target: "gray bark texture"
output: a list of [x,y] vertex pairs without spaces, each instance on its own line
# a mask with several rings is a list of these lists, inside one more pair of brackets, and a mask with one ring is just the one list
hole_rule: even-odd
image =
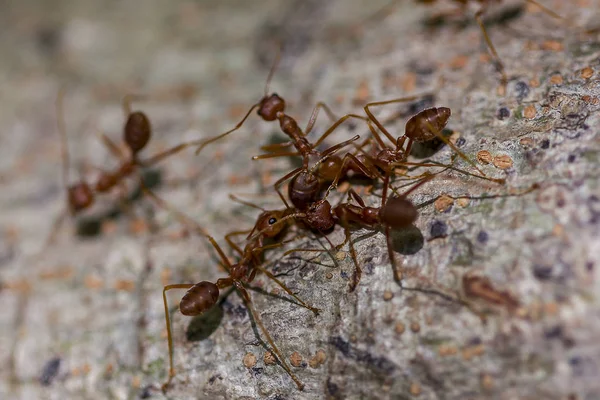
[[[598,33],[581,34],[597,22],[600,1],[539,0],[566,19],[558,21],[527,2],[508,1],[489,7],[483,19],[510,78],[505,95],[498,93],[499,79],[474,16],[478,4],[456,14],[457,3],[445,0],[429,6],[401,0],[388,14],[372,17],[387,1],[158,1],[3,1],[0,17],[0,235],[0,399],[325,399],[600,399],[600,190],[597,167],[600,144],[600,47]],[[316,102],[325,101],[337,114],[363,113],[364,103],[424,93],[434,96],[373,109],[394,137],[401,136],[407,118],[421,106],[451,107],[451,140],[490,177],[507,179],[505,186],[449,170],[409,195],[421,213],[413,228],[392,233],[396,260],[404,271],[403,289],[394,281],[383,230],[356,229],[351,234],[364,273],[356,292],[347,291],[354,267],[347,246],[329,253],[330,243],[312,233],[265,253],[269,269],[304,301],[322,310],[318,316],[292,302],[273,281],[258,275],[250,292],[260,318],[305,388],[300,392],[283,368],[269,359],[268,346],[235,291],[203,317],[186,318],[177,311],[183,290],[168,291],[174,333],[176,378],[166,395],[160,389],[169,369],[162,291],[164,284],[212,281],[227,275],[209,242],[145,196],[121,205],[119,193],[102,196],[82,219],[69,218],[60,226],[53,246],[43,247],[57,216],[66,209],[55,104],[60,88],[65,90],[64,112],[69,140],[71,179],[94,176],[96,167],[113,168],[118,162],[97,137],[99,131],[120,142],[123,120],[121,100],[126,93],[149,95],[133,105],[150,116],[155,133],[145,156],[185,141],[215,135],[234,126],[260,97],[280,42],[285,48],[270,88],[287,99],[287,110],[304,127]],[[297,165],[285,158],[251,161],[262,145],[284,138],[277,124],[261,122],[254,112],[242,129],[195,156],[191,148],[157,166],[145,176],[161,177],[154,191],[207,229],[236,261],[222,237],[228,232],[251,228],[260,211],[229,200],[229,192],[272,210],[283,207],[271,185]],[[362,121],[345,122],[327,141],[328,146],[369,131]],[[466,296],[463,277],[487,278],[492,286],[478,296]],[[356,184],[369,205],[380,206],[381,183],[368,195],[364,184]],[[445,145],[430,158],[448,164],[454,153]],[[332,123],[322,114],[309,138],[316,138]],[[335,245],[343,242],[345,233],[339,227],[327,237]],[[474,167],[458,157],[454,166],[475,173]],[[402,193],[410,182],[399,176],[393,184]],[[290,248],[313,248],[321,251],[284,254]],[[428,169],[422,167],[407,173],[412,177]],[[288,240],[302,232],[291,228]],[[344,194],[333,191],[333,204]],[[82,237],[83,229],[99,235]]]

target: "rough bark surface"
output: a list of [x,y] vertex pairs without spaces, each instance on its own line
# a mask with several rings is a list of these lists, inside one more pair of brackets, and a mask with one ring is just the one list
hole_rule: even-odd
[[[205,1],[28,1],[5,3],[0,14],[0,130],[0,228],[0,305],[0,397],[4,399],[62,398],[393,399],[595,399],[600,397],[600,299],[600,191],[597,168],[600,148],[600,43],[597,35],[580,35],[581,28],[597,21],[599,1],[542,1],[569,20],[564,24],[529,6],[509,1],[487,12],[488,29],[511,79],[505,96],[497,94],[498,78],[470,9],[466,17],[453,14],[451,1],[428,7],[404,1],[386,18],[361,22],[387,3],[383,1]],[[127,93],[149,93],[149,99],[134,104],[150,116],[156,133],[145,155],[187,140],[216,134],[230,128],[262,94],[264,82],[280,40],[287,45],[271,87],[288,101],[288,110],[304,127],[313,105],[322,99],[338,113],[359,112],[365,102],[431,91],[435,98],[428,105],[451,107],[455,143],[473,160],[480,151],[488,151],[477,164],[490,176],[507,178],[503,186],[453,172],[444,172],[410,196],[422,212],[413,229],[395,233],[396,257],[405,273],[404,290],[393,281],[383,233],[358,229],[352,235],[364,273],[356,292],[347,293],[353,265],[346,247],[338,253],[304,253],[283,257],[280,249],[267,253],[273,270],[302,300],[323,310],[319,316],[271,293],[277,286],[259,276],[251,293],[260,316],[306,389],[301,393],[281,367],[265,360],[266,350],[239,297],[234,292],[203,318],[184,318],[175,307],[184,292],[170,293],[178,376],[166,396],[158,390],[169,369],[161,290],[164,284],[214,280],[225,275],[206,240],[185,229],[174,216],[146,199],[132,201],[125,213],[102,222],[100,235],[85,239],[74,233],[82,221],[66,220],[53,247],[42,247],[65,203],[60,175],[61,155],[54,103],[60,86],[66,89],[65,106],[73,179],[80,173],[94,175],[89,166],[114,166],[116,161],[96,137],[100,129],[116,140],[122,135],[121,97]],[[203,225],[220,242],[226,232],[251,227],[258,211],[229,201],[228,193],[238,193],[268,208],[282,207],[269,185],[291,169],[288,159],[251,162],[260,145],[281,137],[276,125],[259,122],[254,114],[240,131],[196,157],[189,150],[159,166],[158,194]],[[459,301],[464,274],[488,277],[496,289],[510,292],[521,305],[512,310],[473,298],[469,304],[488,315],[486,324]],[[92,219],[116,209],[117,195],[102,198],[88,217]],[[329,143],[369,132],[359,123],[339,129]],[[287,247],[329,248],[324,239],[301,238]],[[409,103],[384,107],[377,115],[414,111]],[[393,135],[401,135],[406,117],[388,124]],[[444,147],[431,157],[448,163],[452,152]],[[439,13],[446,15],[438,25],[428,27],[423,21]],[[320,116],[314,138],[329,125],[326,116]],[[336,245],[344,240],[338,229],[328,237]],[[527,194],[517,195],[534,184],[541,188]],[[473,170],[459,158],[457,167]],[[377,207],[380,197],[365,197]]]

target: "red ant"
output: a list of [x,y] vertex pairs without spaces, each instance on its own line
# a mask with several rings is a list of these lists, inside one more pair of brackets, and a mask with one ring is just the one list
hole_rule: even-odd
[[[166,295],[167,291],[174,289],[189,289],[180,301],[180,312],[186,316],[198,316],[211,309],[218,301],[220,290],[232,286],[237,290],[257,325],[260,329],[284,369],[296,384],[299,390],[303,389],[304,385],[293,373],[261,320],[252,303],[251,297],[244,285],[253,281],[258,272],[262,272],[282,288],[302,306],[308,309],[317,315],[320,310],[316,308],[308,306],[278,279],[261,265],[262,254],[267,249],[280,246],[287,242],[265,245],[265,240],[279,235],[285,227],[281,222],[285,211],[265,211],[259,216],[255,225],[251,231],[238,231],[229,233],[225,238],[231,248],[239,254],[240,258],[236,263],[232,264],[214,238],[206,233],[205,229],[182,213],[174,209],[152,192],[147,192],[160,206],[173,212],[185,223],[194,226],[195,230],[207,238],[219,256],[228,273],[228,277],[218,279],[215,283],[204,281],[194,284],[172,284],[164,286],[163,291],[164,308],[168,339],[170,368],[168,381],[163,385],[163,392],[167,389],[175,375],[175,371],[173,363],[173,343],[171,325]],[[256,231],[260,232],[251,237],[243,250],[231,240],[231,236],[247,232],[251,235]]]
[[[391,176],[396,166],[441,166],[458,171],[462,173],[501,184],[505,183],[505,179],[489,178],[472,161],[451,142],[443,136],[441,132],[446,125],[451,114],[451,109],[444,107],[426,109],[413,116],[407,121],[404,134],[396,139],[392,136],[379,120],[371,112],[370,107],[415,100],[420,96],[411,96],[402,98],[368,103],[364,106],[365,113],[369,116],[369,121],[376,125],[386,138],[396,146],[387,146],[370,122],[368,125],[380,150],[373,156],[364,157],[360,160],[349,152],[345,157],[331,186],[336,187],[341,175],[346,172],[345,166],[348,162],[358,166],[372,176],[380,176],[379,170],[384,171],[384,179],[382,197],[382,204],[385,204]],[[476,175],[453,167],[453,166],[435,162],[427,163],[413,163],[407,161],[414,142],[427,142],[439,138],[453,149],[456,154],[471,164],[481,175]]]
[[336,217],[336,222],[344,228],[345,234],[345,241],[336,247],[340,247],[349,242],[350,253],[356,267],[350,287],[350,291],[354,291],[361,278],[362,271],[357,260],[357,255],[350,237],[350,224],[355,224],[372,229],[379,226],[384,227],[390,262],[392,266],[395,281],[401,285],[402,273],[396,266],[390,230],[406,228],[412,225],[418,219],[418,211],[414,204],[405,197],[433,178],[433,176],[428,176],[399,196],[392,196],[379,207],[368,207],[360,196],[351,188],[348,192],[348,199],[353,200],[358,204],[342,203],[334,207],[333,212]]
[[[70,183],[69,175],[70,169],[67,134],[64,120],[63,103],[64,92],[60,90],[56,104],[58,129],[61,136],[63,165],[62,178],[67,194],[67,212],[73,216],[93,206],[97,194],[108,193],[118,186],[124,190],[124,180],[137,171],[138,167],[149,167],[186,148],[198,142],[183,143],[156,154],[145,160],[139,159],[139,154],[146,146],[150,140],[152,132],[151,122],[144,112],[131,110],[131,102],[140,96],[126,95],[123,100],[123,109],[127,118],[123,131],[123,139],[130,153],[126,155],[106,134],[101,134],[101,139],[106,147],[116,156],[120,159],[120,164],[115,170],[107,170],[99,169],[99,174],[95,182],[91,184],[82,179],[75,183]],[[63,212],[56,221],[48,242],[52,242],[55,234],[67,213]],[[140,176],[140,184],[144,185],[143,181]]]
[[[282,224],[288,220],[293,219],[309,229],[323,233],[330,231],[337,223],[345,229],[346,240],[341,245],[331,247],[339,248],[348,242],[355,269],[349,291],[354,291],[360,280],[362,272],[358,262],[356,253],[350,238],[349,224],[354,223],[371,228],[378,226],[384,226],[388,248],[388,252],[394,273],[394,279],[400,283],[403,274],[397,270],[393,253],[390,230],[407,227],[416,221],[418,214],[416,207],[405,197],[428,181],[432,179],[434,175],[430,175],[401,195],[391,197],[378,208],[367,207],[361,198],[352,188],[349,192],[349,198],[354,199],[359,205],[354,205],[347,203],[342,203],[332,208],[326,198],[320,200],[313,203],[305,209],[301,210],[288,208],[282,212],[281,217],[276,224]],[[285,255],[298,251],[317,251],[313,249],[293,249],[286,251]],[[263,232],[259,231],[249,239],[262,236]],[[254,206],[250,203],[240,201],[244,204]]]
[[[314,108],[306,128],[302,131],[295,119],[285,113],[285,100],[276,93],[269,94],[270,83],[280,58],[279,52],[267,78],[263,98],[257,103],[252,105],[240,122],[233,128],[228,131],[218,135],[201,141],[195,153],[200,153],[204,147],[240,129],[254,109],[258,108],[257,113],[263,120],[269,122],[278,120],[282,131],[291,139],[287,142],[263,146],[260,148],[269,151],[279,150],[293,145],[297,151],[268,153],[252,157],[253,160],[286,156],[302,156],[303,165],[287,174],[273,185],[285,205],[289,205],[278,188],[288,179],[292,179],[289,188],[290,193],[295,192],[294,196],[290,195],[292,203],[299,209],[304,210],[318,198],[320,183],[318,175],[334,177],[337,173],[337,166],[331,163],[321,163],[328,156],[332,156],[335,152],[357,140],[358,136],[330,147],[322,152],[317,150],[318,146],[336,129],[347,119],[354,118],[369,122],[367,117],[354,114],[347,114],[340,118],[313,143],[309,142],[306,137],[313,129],[320,110],[322,108],[333,121],[337,118],[325,103],[319,102]],[[320,161],[309,170],[310,156],[320,157]],[[355,168],[359,173],[368,174],[366,170],[361,170],[360,166],[348,165],[345,170]]]

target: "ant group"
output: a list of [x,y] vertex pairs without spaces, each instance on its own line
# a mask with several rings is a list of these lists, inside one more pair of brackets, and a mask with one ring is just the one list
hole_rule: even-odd
[[[419,214],[417,206],[407,197],[432,180],[438,172],[425,171],[419,175],[408,178],[417,182],[402,194],[390,185],[398,167],[444,167],[442,171],[451,170],[498,184],[505,184],[504,179],[490,178],[466,155],[461,151],[442,133],[451,115],[450,108],[440,107],[423,110],[408,120],[403,134],[396,139],[370,110],[374,107],[389,104],[417,100],[419,96],[367,103],[364,107],[365,115],[350,113],[337,118],[327,105],[321,102],[315,106],[305,130],[301,130],[296,120],[286,113],[286,101],[276,93],[269,93],[269,86],[277,61],[270,70],[263,96],[231,130],[197,142],[197,154],[211,144],[240,129],[255,109],[260,117],[267,122],[278,121],[280,129],[289,137],[289,141],[260,147],[268,152],[251,158],[255,160],[287,156],[300,156],[303,164],[276,181],[273,186],[286,208],[276,210],[268,210],[230,195],[231,199],[262,211],[251,230],[231,232],[225,236],[226,243],[239,255],[238,262],[232,263],[214,238],[203,228],[180,211],[174,209],[154,193],[147,192],[160,206],[170,210],[185,224],[192,224],[197,232],[204,236],[215,250],[228,274],[215,282],[179,283],[166,285],[162,290],[169,348],[170,369],[167,382],[163,386],[164,391],[170,386],[175,376],[173,361],[173,337],[166,293],[174,289],[188,289],[178,305],[181,313],[187,316],[196,316],[208,311],[217,304],[221,291],[233,286],[240,295],[250,314],[282,367],[301,390],[304,385],[294,374],[266,328],[253,304],[248,288],[259,272],[277,284],[300,305],[318,315],[319,310],[306,304],[266,268],[265,253],[272,248],[279,247],[291,241],[283,238],[290,225],[323,235],[332,247],[328,251],[348,245],[355,269],[349,285],[349,292],[356,290],[362,275],[357,253],[352,242],[351,229],[354,224],[369,229],[384,229],[389,257],[396,281],[402,287],[402,271],[396,268],[391,231],[409,227],[416,222]],[[409,158],[413,143],[424,143],[438,138],[475,169],[476,173],[471,173],[453,166],[454,160],[449,164],[432,161],[410,163]],[[348,201],[332,206],[328,198],[341,180],[359,175],[382,184],[381,205],[370,206],[352,187],[347,192]],[[358,135],[319,151],[321,144],[345,121],[351,118],[364,121],[372,136],[358,145]],[[334,123],[316,141],[312,142],[306,136],[313,130],[318,114],[322,108]],[[344,230],[345,240],[336,247],[325,235],[337,226]],[[233,241],[232,236],[247,234],[245,245],[241,246]],[[341,156],[336,153],[350,145],[354,149]],[[285,252],[284,256],[295,251],[315,251],[311,249],[294,248]],[[289,180],[286,197],[280,187]],[[294,146],[294,151],[285,151],[290,146]],[[384,141],[384,137],[391,142],[391,146]]]
[[[363,108],[365,114],[348,113],[338,118],[325,103],[319,102],[313,109],[304,131],[296,120],[286,113],[286,100],[268,89],[278,62],[278,56],[268,75],[263,96],[231,130],[209,138],[180,144],[143,159],[139,154],[149,143],[153,131],[146,113],[132,110],[131,104],[136,96],[126,96],[122,102],[126,120],[123,132],[123,140],[128,150],[126,154],[107,135],[101,134],[102,143],[121,161],[114,170],[99,169],[97,178],[91,183],[83,179],[71,184],[69,154],[63,110],[63,92],[59,94],[57,104],[59,132],[61,136],[63,165],[62,177],[67,195],[67,214],[76,215],[92,207],[97,196],[124,187],[127,178],[191,146],[197,146],[196,155],[213,143],[239,130],[254,111],[266,122],[278,121],[280,130],[290,139],[286,142],[262,146],[265,153],[251,158],[255,160],[279,157],[301,157],[302,165],[284,174],[272,185],[286,208],[268,211],[252,203],[231,198],[262,211],[251,230],[229,232],[224,239],[238,258],[233,263],[218,243],[202,226],[180,211],[172,207],[145,185],[140,174],[139,183],[142,191],[161,207],[175,214],[179,220],[207,239],[226,271],[226,276],[213,282],[175,283],[163,286],[163,300],[169,352],[169,373],[162,390],[170,388],[175,376],[173,335],[166,293],[177,288],[187,290],[179,302],[179,311],[186,316],[198,316],[216,306],[223,290],[232,287],[237,291],[256,325],[279,363],[301,391],[304,385],[294,373],[257,312],[248,287],[260,272],[281,288],[299,305],[318,315],[320,309],[308,305],[269,270],[266,251],[283,246],[295,239],[286,239],[287,229],[291,225],[323,236],[330,244],[329,252],[348,245],[354,268],[348,292],[356,291],[362,276],[362,270],[352,238],[351,230],[353,226],[374,230],[383,230],[394,281],[402,288],[403,272],[396,264],[391,231],[411,227],[419,218],[419,209],[408,197],[435,179],[437,174],[449,170],[497,184],[505,184],[505,179],[488,177],[473,161],[445,136],[444,130],[451,116],[451,110],[446,107],[428,108],[414,115],[407,121],[403,134],[395,137],[371,110],[376,107],[418,100],[420,95],[366,103]],[[342,180],[356,176],[365,177],[381,189],[381,202],[378,206],[370,205],[352,186],[336,205],[331,204],[329,198]],[[408,161],[414,144],[430,142],[439,139],[456,154],[448,164],[429,160],[421,162]],[[466,296],[482,298],[500,305],[502,298],[513,309],[519,303],[506,292],[495,290],[488,280],[464,278]],[[320,150],[322,144],[349,118],[366,123],[370,136],[360,144],[358,135]],[[491,0],[478,0],[481,7],[475,16],[502,77],[502,84],[506,86],[507,78],[503,66],[488,36],[481,18]],[[407,177],[415,184],[401,194],[392,185],[399,167],[428,169],[417,175]],[[333,123],[313,142],[307,137],[313,130],[322,109]],[[344,241],[335,246],[326,235],[337,226],[344,230]],[[475,173],[454,167],[454,160],[460,157],[474,169]],[[232,237],[247,234],[244,245],[237,244]],[[286,251],[284,255],[296,251],[315,250],[294,248]],[[280,189],[288,180],[287,195]],[[469,1],[455,0],[463,6]],[[433,173],[430,168],[444,168]],[[422,4],[435,1],[421,0]],[[344,155],[337,154],[345,149]]]

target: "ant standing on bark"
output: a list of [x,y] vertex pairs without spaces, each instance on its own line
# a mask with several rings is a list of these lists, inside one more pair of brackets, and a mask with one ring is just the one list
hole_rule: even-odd
[[[61,213],[55,222],[47,242],[52,243],[55,235],[67,214],[74,216],[91,207],[94,203],[97,195],[107,193],[118,187],[125,193],[126,192],[125,179],[137,172],[139,167],[145,168],[154,165],[166,158],[177,153],[190,146],[197,144],[197,142],[182,143],[145,159],[140,159],[139,154],[147,145],[151,138],[152,130],[151,124],[146,114],[140,111],[132,111],[131,102],[140,96],[126,95],[123,100],[123,109],[126,116],[126,120],[123,131],[123,139],[128,149],[128,154],[124,154],[118,145],[105,135],[101,133],[101,139],[104,145],[120,160],[120,164],[116,169],[108,170],[98,168],[99,174],[94,183],[81,179],[74,183],[70,183],[70,158],[68,148],[68,142],[64,117],[63,105],[64,91],[60,90],[56,103],[57,111],[57,121],[61,142],[63,164],[62,179],[67,195],[67,210]],[[140,184],[144,186],[143,180],[140,175]]]
[[[303,389],[304,385],[294,374],[266,328],[263,324],[254,306],[250,295],[245,285],[252,282],[259,272],[263,273],[283,289],[303,307],[308,309],[318,316],[320,310],[309,306],[297,296],[283,283],[261,265],[263,252],[270,248],[283,246],[287,241],[270,244],[264,244],[267,239],[276,238],[287,226],[281,223],[285,211],[265,211],[259,216],[253,229],[249,231],[237,231],[227,234],[225,238],[233,250],[239,254],[239,261],[232,264],[214,238],[206,233],[205,229],[185,215],[169,206],[166,202],[152,192],[147,192],[160,206],[173,212],[183,223],[194,226],[196,232],[206,237],[217,252],[222,263],[228,273],[228,277],[218,279],[215,283],[204,281],[194,284],[183,283],[166,285],[163,289],[163,298],[168,340],[170,366],[168,379],[163,386],[163,391],[167,390],[175,375],[173,360],[173,339],[166,292],[173,289],[188,289],[186,293],[181,299],[179,309],[184,316],[198,316],[209,310],[216,305],[219,298],[220,290],[233,286],[240,295],[252,318],[261,331],[283,368],[296,384],[299,390]],[[252,235],[255,230],[259,232],[250,238],[243,250],[231,240],[231,236],[246,233]]]
[[[239,123],[229,131],[201,141],[196,153],[200,153],[206,146],[240,129],[254,109],[258,109],[257,113],[265,121],[270,122],[278,120],[282,131],[291,139],[287,142],[263,146],[260,149],[273,152],[252,157],[253,160],[289,156],[301,156],[303,161],[302,167],[295,169],[280,179],[273,185],[283,202],[288,205],[279,188],[285,181],[292,179],[289,188],[289,193],[296,192],[295,199],[300,199],[303,193],[312,196],[292,203],[299,209],[307,209],[309,205],[316,201],[320,192],[319,174],[334,176],[338,170],[332,172],[327,169],[330,164],[321,164],[322,160],[358,139],[358,136],[330,147],[322,152],[317,150],[320,144],[346,120],[350,118],[358,119],[369,122],[366,117],[355,114],[347,114],[337,120],[330,108],[324,102],[319,102],[314,108],[306,128],[302,131],[295,119],[285,113],[286,104],[284,99],[275,93],[269,94],[269,87],[280,56],[279,52],[268,76],[263,97],[259,102],[253,105]],[[337,121],[330,127],[313,143],[309,142],[306,136],[312,131],[319,113],[320,109],[324,109],[329,118]],[[311,157],[321,158],[313,167],[309,168]],[[296,151],[279,151],[293,145]],[[368,174],[367,170],[360,173]]]

